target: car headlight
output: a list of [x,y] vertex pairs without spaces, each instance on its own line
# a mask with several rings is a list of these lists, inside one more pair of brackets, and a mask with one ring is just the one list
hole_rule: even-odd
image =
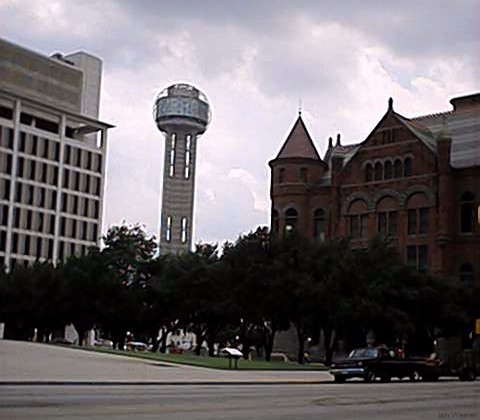
[[359,366],[363,366],[363,362],[360,361],[356,364]]

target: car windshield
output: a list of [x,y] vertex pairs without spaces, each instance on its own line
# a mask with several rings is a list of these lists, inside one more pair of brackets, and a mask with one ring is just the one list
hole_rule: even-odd
[[350,354],[349,353],[349,358],[376,358],[378,354],[378,350],[377,349],[369,348],[365,348],[363,349],[358,349],[352,350]]

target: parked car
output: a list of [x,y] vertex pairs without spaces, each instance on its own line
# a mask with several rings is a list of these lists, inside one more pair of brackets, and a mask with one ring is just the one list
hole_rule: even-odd
[[478,375],[480,377],[480,351],[471,349],[465,349],[463,351],[449,355],[446,358],[439,366],[439,374],[442,376],[457,376],[462,381],[474,381]]
[[393,378],[408,378],[413,381],[421,379],[425,381],[437,381],[439,376],[438,363],[437,358],[400,358],[396,352],[383,348],[360,348],[351,351],[347,358],[336,359],[332,362],[330,372],[334,377],[335,382],[342,383],[347,379],[354,378],[361,378],[368,382],[374,381],[378,378],[385,382],[389,381]]

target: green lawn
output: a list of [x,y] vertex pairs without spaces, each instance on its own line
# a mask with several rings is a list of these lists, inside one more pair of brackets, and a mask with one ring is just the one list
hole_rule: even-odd
[[[110,350],[106,349],[75,347],[81,349],[95,351],[125,356],[147,359],[158,362],[166,362],[203,367],[217,369],[228,369],[229,363],[228,359],[221,357],[216,357],[196,356],[191,354],[185,354],[179,355],[143,352]],[[267,362],[263,360],[256,360],[250,361],[242,359],[238,361],[238,370],[324,370],[328,369],[324,365],[320,364],[300,365],[296,363],[275,361],[273,362]]]

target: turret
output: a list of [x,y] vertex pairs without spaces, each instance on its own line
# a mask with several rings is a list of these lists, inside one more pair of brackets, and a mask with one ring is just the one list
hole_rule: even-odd
[[[312,185],[319,183],[327,169],[327,165],[320,157],[307,130],[300,113],[292,129],[281,148],[276,158],[269,162],[271,170],[272,229],[282,232],[286,226],[294,226],[301,234],[306,231],[307,221],[305,211],[308,198],[308,191]],[[293,223],[293,216],[296,211],[296,223]],[[286,213],[290,210],[289,215]]]

